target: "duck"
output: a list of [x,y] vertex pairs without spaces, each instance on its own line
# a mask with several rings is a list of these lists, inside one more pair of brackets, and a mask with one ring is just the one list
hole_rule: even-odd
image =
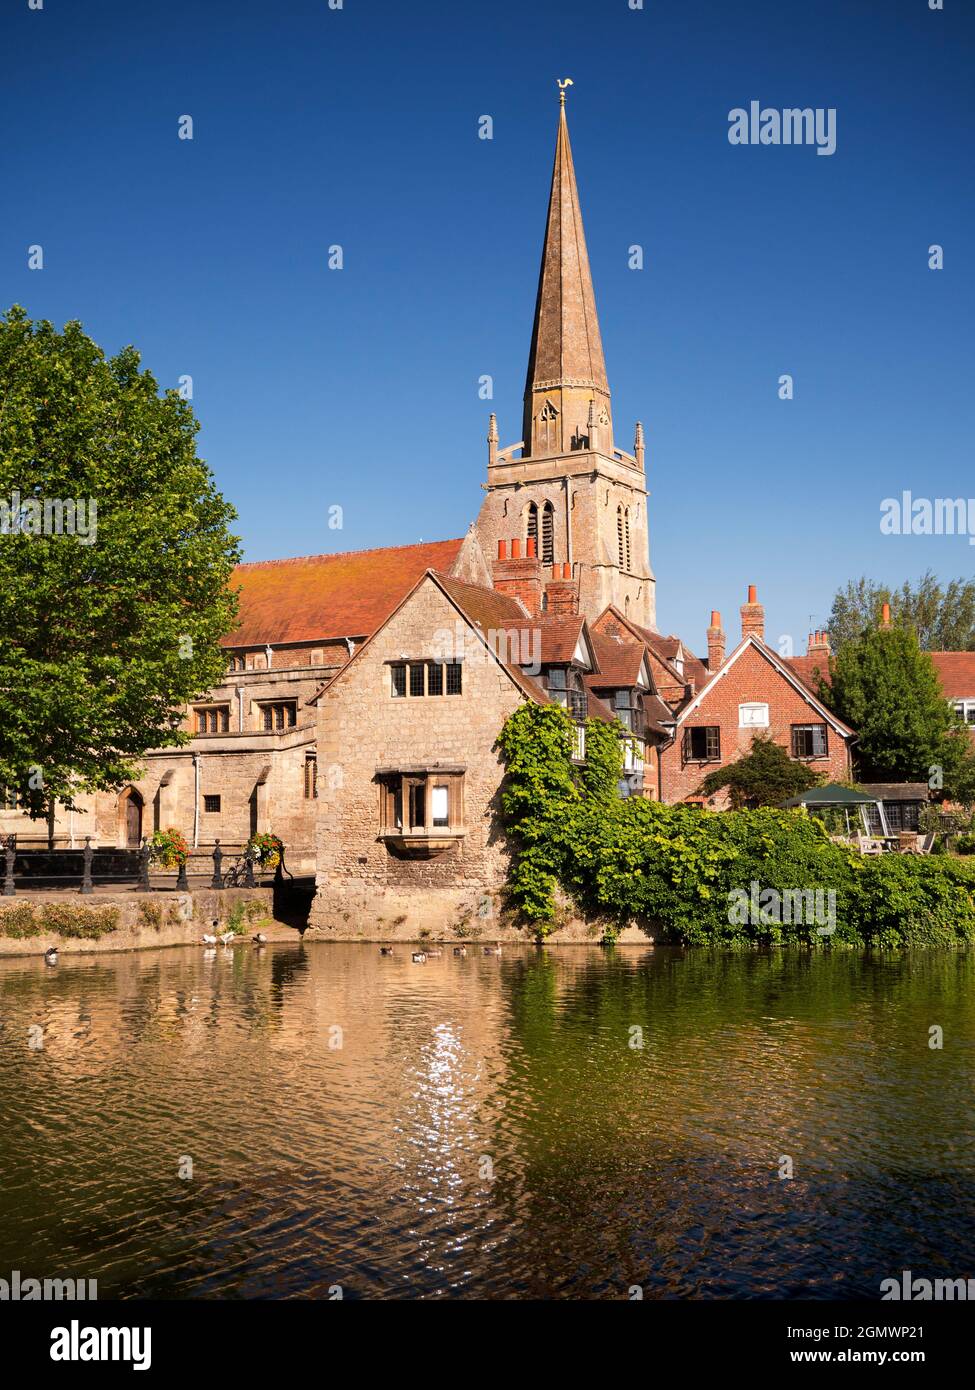
[[229,931],[222,934],[219,938],[220,942],[226,947],[228,947],[235,941],[236,937],[235,933]]
[[50,966],[56,966],[58,963],[59,954],[57,948],[51,947],[46,950],[44,955],[45,963]]
[[252,939],[253,943],[260,945],[266,944],[267,940],[266,934],[262,932],[257,932]]
[[444,954],[442,949],[438,948],[428,949],[426,953],[428,958],[441,958]]
[[394,953],[392,946],[380,946],[380,956],[392,957]]
[[427,959],[426,953],[422,952],[413,952],[411,958],[413,963],[425,963]]
[[216,944],[218,939],[216,935],[208,933],[204,933],[202,937],[202,941],[205,946],[212,946]]
[[503,953],[500,944],[493,946],[484,946],[484,954],[487,956],[499,956]]
[[455,946],[453,949],[453,955],[456,957],[467,957],[467,950],[466,946]]

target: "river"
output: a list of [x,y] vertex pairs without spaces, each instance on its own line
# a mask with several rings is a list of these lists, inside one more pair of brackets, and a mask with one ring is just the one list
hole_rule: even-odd
[[475,947],[416,965],[402,944],[386,959],[373,944],[298,943],[66,957],[53,969],[35,957],[0,960],[0,1275],[97,1279],[100,1298],[471,1297],[686,1298],[878,1297],[880,1281],[909,1269],[923,1277],[972,1277],[975,1158],[975,956],[963,954],[715,953],[658,948],[506,947],[500,958]]

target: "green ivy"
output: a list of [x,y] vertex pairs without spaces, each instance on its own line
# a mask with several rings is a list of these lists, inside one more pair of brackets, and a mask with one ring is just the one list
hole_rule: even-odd
[[[558,887],[570,896],[583,916],[608,922],[609,940],[629,921],[645,924],[660,938],[688,944],[735,945],[788,943],[892,946],[975,942],[975,867],[958,860],[892,855],[869,859],[831,841],[822,823],[802,812],[765,808],[720,812],[687,805],[665,805],[640,798],[619,799],[617,788],[622,768],[621,727],[588,721],[586,764],[577,770],[571,761],[571,723],[559,707],[525,705],[508,718],[499,740],[507,771],[501,807],[514,852],[508,891],[513,904],[541,936],[554,929]],[[835,931],[820,935],[815,922],[736,920],[730,906],[736,891],[751,894],[753,883],[782,895],[809,891],[835,895]]]

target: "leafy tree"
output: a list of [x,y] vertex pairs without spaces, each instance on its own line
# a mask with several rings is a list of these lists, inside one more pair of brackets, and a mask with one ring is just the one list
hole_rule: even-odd
[[806,764],[791,758],[785,750],[768,736],[756,734],[753,738],[750,752],[730,764],[706,775],[699,789],[700,793],[710,797],[722,789],[727,789],[733,809],[762,806],[778,806],[784,801],[820,784],[822,778]]
[[913,586],[908,580],[897,590],[863,578],[850,582],[834,596],[828,627],[833,651],[838,652],[846,642],[855,640],[880,621],[883,603],[890,603],[892,625],[912,628],[917,634],[920,646],[925,650],[975,651],[975,580],[953,579],[944,588],[931,572],[927,571]]
[[227,664],[218,639],[232,628],[236,604],[227,584],[240,551],[227,528],[235,513],[214,487],[212,476],[194,450],[198,424],[188,403],[172,390],[162,395],[132,346],[108,359],[75,321],[59,332],[48,322],[33,323],[18,305],[0,320],[0,626],[0,782],[29,802],[33,814],[52,817],[56,800],[69,805],[79,792],[115,788],[137,775],[139,758],[148,748],[180,744],[184,704],[221,678]]
[[843,645],[831,666],[831,683],[821,682],[820,695],[824,702],[857,731],[856,755],[861,774],[868,780],[897,780],[942,782],[945,791],[951,793],[971,776],[971,752],[967,733],[943,695],[937,671],[929,655],[921,649],[913,628],[875,628]]

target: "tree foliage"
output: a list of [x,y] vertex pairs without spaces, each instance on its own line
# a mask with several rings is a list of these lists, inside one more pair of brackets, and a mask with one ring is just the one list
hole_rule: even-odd
[[928,570],[914,585],[908,580],[897,590],[864,578],[849,582],[834,595],[828,629],[833,650],[838,653],[846,643],[858,639],[863,633],[879,624],[884,603],[890,603],[892,625],[914,629],[922,650],[943,651],[975,651],[975,580],[955,579],[944,586]]
[[[36,813],[81,791],[117,787],[134,776],[145,749],[180,743],[183,705],[221,679],[226,663],[218,639],[232,628],[236,603],[227,586],[239,548],[227,528],[234,515],[195,450],[196,421],[190,405],[171,389],[163,395],[131,346],[109,359],[75,322],[58,332],[48,321],[35,323],[16,305],[0,322],[0,502],[6,501],[6,524],[0,538],[0,619],[4,636],[0,657],[0,783],[21,793]],[[89,536],[36,532],[46,504],[50,504],[50,524],[78,501],[86,506]]]
[[709,797],[726,788],[733,809],[761,806],[779,806],[784,801],[820,784],[822,778],[806,764],[791,758],[783,748],[766,735],[755,734],[749,753],[731,763],[708,774],[701,783],[700,793]]
[[857,731],[856,756],[860,774],[867,780],[921,781],[954,793],[970,773],[971,751],[967,733],[944,696],[938,674],[930,656],[921,649],[912,627],[870,629],[858,638],[844,644],[831,666],[831,682],[821,682],[820,694],[824,702]]

